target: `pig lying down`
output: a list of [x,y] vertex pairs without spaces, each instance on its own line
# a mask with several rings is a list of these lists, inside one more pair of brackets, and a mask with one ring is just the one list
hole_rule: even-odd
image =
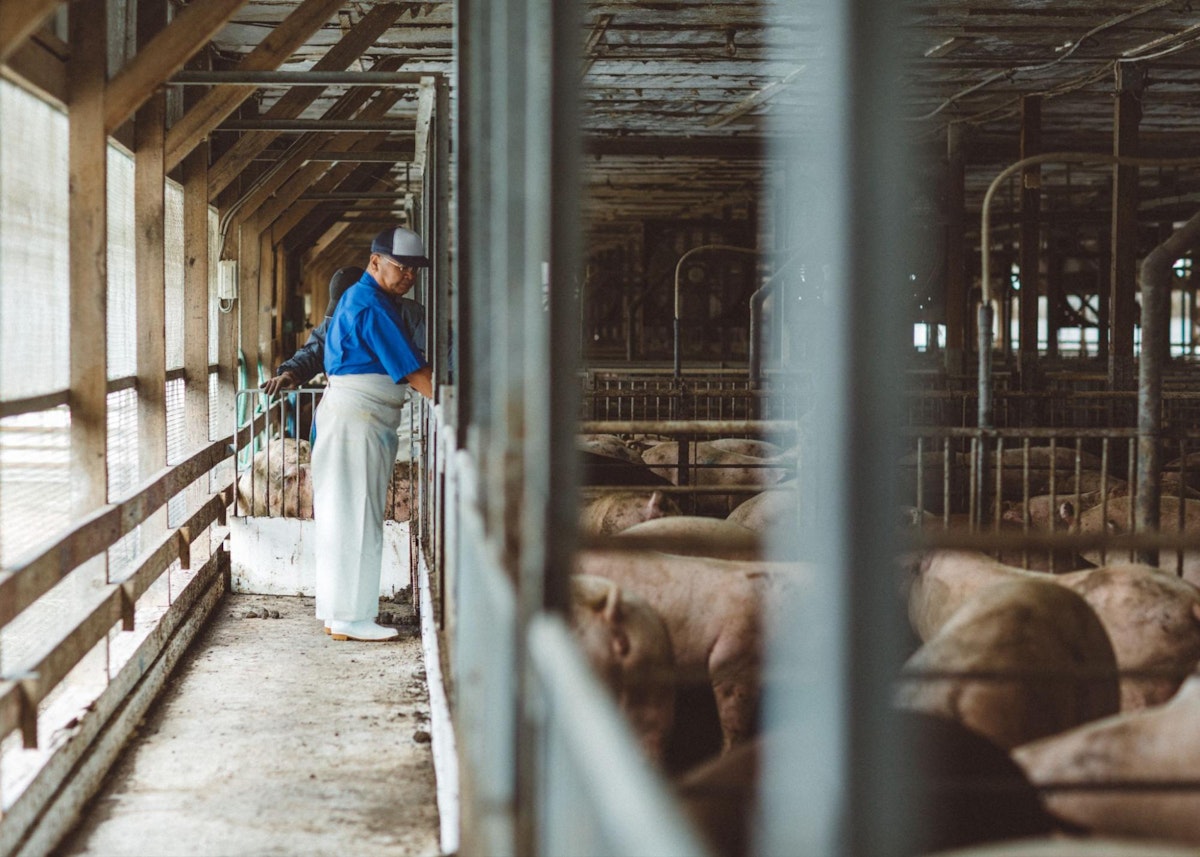
[[593,535],[606,535],[619,532],[642,522],[682,514],[676,502],[659,491],[613,491],[583,502],[580,511],[580,529],[582,533]]
[[1110,639],[1119,669],[1130,674],[1120,677],[1121,710],[1128,711],[1167,701],[1200,660],[1200,589],[1159,569],[1146,565],[1120,564],[1050,576],[1004,565],[979,552],[939,550],[925,553],[911,566],[908,596],[909,620],[922,641],[931,639],[959,609],[979,593],[1000,582],[1019,580],[1046,581],[1070,589],[1083,597],[1098,616]]
[[664,552],[687,556],[705,556],[718,559],[755,561],[763,559],[763,547],[758,533],[729,521],[699,516],[685,516],[681,515],[643,522],[622,530],[619,535],[623,537],[638,537],[669,540],[673,546]]
[[993,584],[967,600],[907,662],[895,699],[899,707],[950,717],[1007,749],[1116,713],[1120,705],[1115,656],[1107,635],[1095,613],[1081,596],[1048,580],[1014,580]]
[[1161,784],[1162,788],[1121,790],[1054,789],[1043,794],[1049,810],[1060,817],[1102,835],[1168,839],[1200,846],[1200,748],[1200,675],[1189,678],[1171,701],[1163,705],[1113,717],[1016,748],[1013,755],[1035,784]]

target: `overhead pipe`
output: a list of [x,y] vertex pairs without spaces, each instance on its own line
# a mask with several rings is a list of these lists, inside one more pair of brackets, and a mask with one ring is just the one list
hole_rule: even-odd
[[180,70],[166,84],[176,86],[212,85],[299,86],[340,86],[415,87],[420,85],[425,78],[441,76],[434,72],[342,71],[327,70],[291,71],[269,70],[240,71]]
[[[1161,471],[1160,466],[1160,441],[1162,425],[1162,366],[1169,344],[1170,289],[1174,262],[1200,242],[1200,213],[1199,212],[1147,255],[1140,268],[1142,338],[1139,368],[1135,529],[1141,532],[1157,530],[1159,524]],[[1139,552],[1139,561],[1153,565],[1158,563],[1157,550]]]
[[759,249],[721,244],[711,244],[698,246],[687,251],[681,256],[676,265],[674,276],[674,308],[673,331],[674,357],[674,378],[681,379],[681,344],[680,340],[681,308],[680,275],[684,262],[691,256],[702,251],[719,250],[754,255],[760,255]]
[[1026,167],[1048,163],[1146,167],[1181,166],[1200,166],[1200,157],[1176,158],[1155,158],[1084,152],[1054,152],[1035,155],[1019,160],[1005,168],[993,179],[984,197],[981,213],[981,305],[978,312],[979,341],[978,368],[978,426],[982,429],[994,429],[991,377],[993,326],[992,295],[990,266],[990,206],[996,191],[1004,180]]

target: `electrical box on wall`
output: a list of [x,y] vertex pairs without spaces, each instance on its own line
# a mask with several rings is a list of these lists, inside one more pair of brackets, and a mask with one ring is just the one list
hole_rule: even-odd
[[238,281],[238,264],[236,260],[219,260],[218,265],[217,294],[218,301],[232,301],[237,299]]

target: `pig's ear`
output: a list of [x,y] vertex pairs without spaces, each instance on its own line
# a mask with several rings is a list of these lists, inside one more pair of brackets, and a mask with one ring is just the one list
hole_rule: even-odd
[[648,518],[662,517],[662,508],[663,494],[659,491],[654,491],[647,502],[646,511]]
[[609,586],[601,612],[604,619],[611,624],[615,624],[620,619],[621,605],[621,591],[618,585],[610,581]]
[[1063,501],[1058,508],[1059,519],[1069,525],[1074,523],[1076,513],[1074,505],[1071,501]]

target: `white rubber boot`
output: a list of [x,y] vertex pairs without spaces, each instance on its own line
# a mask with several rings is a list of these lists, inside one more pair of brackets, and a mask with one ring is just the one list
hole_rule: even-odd
[[348,640],[367,641],[373,642],[393,639],[399,636],[398,629],[381,626],[370,620],[363,620],[351,622],[333,620],[329,622],[330,634],[333,640],[342,641]]

